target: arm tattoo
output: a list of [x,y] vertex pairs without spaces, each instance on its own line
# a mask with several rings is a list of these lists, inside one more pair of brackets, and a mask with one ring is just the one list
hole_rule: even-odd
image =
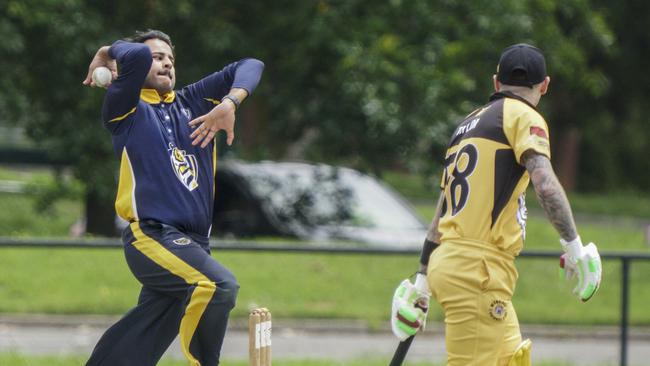
[[537,197],[549,220],[563,239],[568,241],[574,239],[578,236],[570,205],[564,190],[558,180],[547,157],[536,153],[532,151],[528,151],[522,156],[522,161],[526,168],[529,174],[535,190]]
[[436,209],[434,216],[430,225],[427,235],[427,239],[436,243],[440,243],[441,235],[438,229],[438,227],[442,205],[444,201],[444,191],[441,190]]
[[[442,205],[444,201],[444,192],[445,191],[441,190],[436,209],[434,216],[428,230],[426,238],[428,240],[435,243],[440,244],[441,235],[438,229],[439,222]],[[427,265],[421,264],[418,272],[423,273],[427,273]]]

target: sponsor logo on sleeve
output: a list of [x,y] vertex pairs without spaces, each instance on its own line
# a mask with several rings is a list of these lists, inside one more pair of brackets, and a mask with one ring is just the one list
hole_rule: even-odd
[[547,133],[546,132],[543,128],[535,126],[531,126],[530,129],[530,134],[538,136],[544,139],[548,139]]

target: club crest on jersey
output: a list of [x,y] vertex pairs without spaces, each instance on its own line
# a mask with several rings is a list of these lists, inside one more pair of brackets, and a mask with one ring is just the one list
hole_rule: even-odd
[[186,150],[181,150],[176,147],[170,147],[170,160],[174,171],[177,177],[186,188],[190,191],[192,191],[198,187],[198,171],[197,162],[195,156],[190,154],[186,154]]
[[191,116],[191,111],[189,109],[185,108],[181,108],[181,112],[182,112],[184,116],[191,120],[192,119]]
[[173,243],[179,245],[187,245],[191,243],[191,240],[185,237],[183,237],[173,240]]
[[490,304],[489,311],[490,315],[494,320],[501,321],[505,319],[507,315],[507,310],[506,303],[503,301],[499,300],[495,300]]

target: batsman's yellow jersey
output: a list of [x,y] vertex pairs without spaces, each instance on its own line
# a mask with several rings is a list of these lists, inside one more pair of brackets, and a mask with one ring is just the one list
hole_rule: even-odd
[[468,115],[455,130],[446,153],[444,170],[441,181],[444,198],[439,227],[442,242],[458,239],[491,243],[507,253],[518,255],[523,246],[527,213],[525,203],[525,194],[529,181],[528,173],[520,163],[521,155],[528,150],[533,150],[550,158],[549,137],[547,123],[534,107],[518,96],[505,92],[493,94],[489,103]]

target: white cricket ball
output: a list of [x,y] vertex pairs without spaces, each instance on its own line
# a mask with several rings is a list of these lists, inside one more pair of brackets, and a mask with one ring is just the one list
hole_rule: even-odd
[[106,67],[101,66],[94,69],[92,76],[92,79],[96,86],[101,87],[105,87],[112,82],[112,74],[110,70]]

